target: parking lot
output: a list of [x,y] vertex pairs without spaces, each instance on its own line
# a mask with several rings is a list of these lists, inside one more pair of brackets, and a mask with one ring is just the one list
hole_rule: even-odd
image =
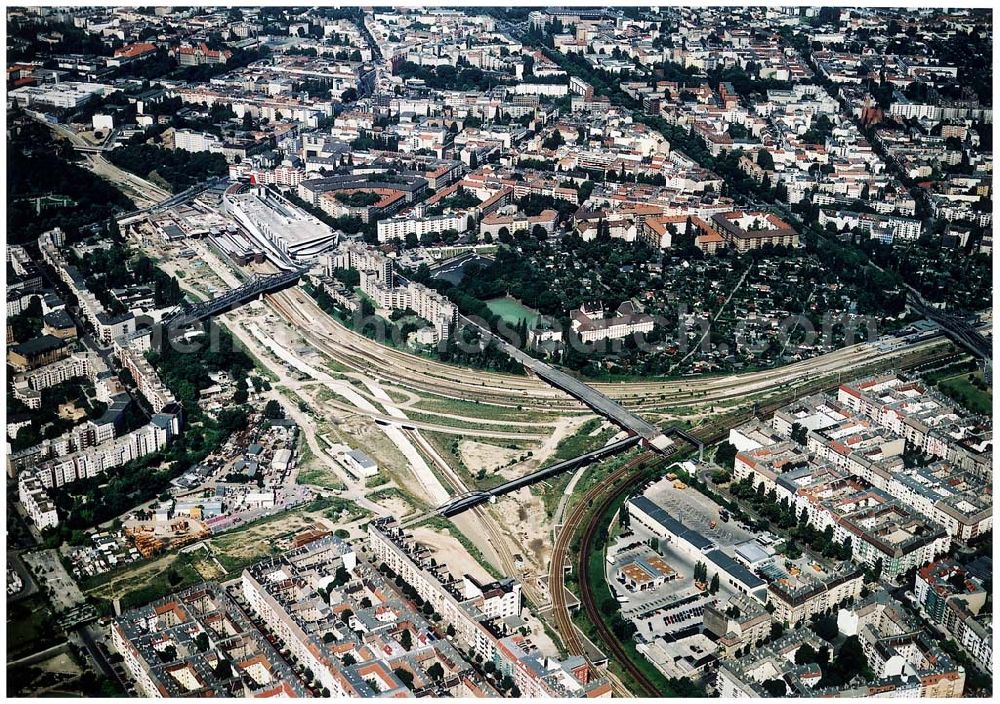
[[21,556],[41,585],[47,588],[53,605],[57,612],[68,612],[85,603],[85,598],[74,580],[69,576],[59,558],[56,550],[43,550],[38,552],[24,553]]
[[[696,560],[687,554],[674,549],[670,542],[656,539],[657,553],[677,572],[677,577],[647,591],[631,592],[615,578],[618,568],[622,563],[655,554],[649,546],[656,536],[633,520],[630,525],[631,534],[619,539],[609,546],[608,555],[612,563],[606,563],[606,577],[614,593],[628,601],[621,603],[622,616],[634,620],[642,637],[647,639],[699,625],[706,604],[716,600],[724,602],[733,594],[724,582],[715,596],[696,588],[693,576]],[[719,506],[708,497],[691,488],[675,488],[673,480],[663,479],[649,486],[644,495],[663,507],[669,514],[716,543],[726,553],[732,555],[734,546],[742,542],[753,539],[757,535],[731,519],[725,522],[721,519]]]
[[[714,542],[727,553],[732,551],[726,549],[756,537],[756,533],[752,532],[733,519],[724,522],[719,515],[721,507],[708,497],[692,488],[676,489],[671,481],[665,479],[653,484],[645,494],[649,498],[665,509],[670,515]],[[710,528],[713,520],[717,522],[715,528]]]

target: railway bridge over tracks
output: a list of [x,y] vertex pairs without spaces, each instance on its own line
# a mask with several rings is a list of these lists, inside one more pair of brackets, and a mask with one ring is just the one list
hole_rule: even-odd
[[236,308],[264,294],[278,291],[296,283],[307,269],[301,268],[264,277],[255,278],[246,284],[207,301],[179,310],[162,322],[163,328],[169,332],[180,331],[204,320]]
[[412,525],[434,515],[451,517],[501,496],[560,474],[571,471],[622,452],[638,444],[640,440],[638,436],[633,435],[580,456],[545,467],[525,476],[511,480],[491,489],[472,491],[453,497],[435,510],[406,521],[405,525]]

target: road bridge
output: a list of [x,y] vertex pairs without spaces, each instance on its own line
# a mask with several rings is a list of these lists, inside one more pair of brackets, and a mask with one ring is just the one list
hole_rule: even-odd
[[305,267],[290,271],[254,279],[246,284],[207,301],[180,310],[163,321],[162,326],[169,331],[179,331],[196,323],[240,306],[262,295],[283,289],[295,283],[306,272]]
[[910,307],[933,322],[939,325],[944,333],[955,342],[961,345],[983,360],[989,366],[992,361],[992,343],[978,330],[975,325],[962,318],[955,316],[927,304],[920,295],[911,290],[908,296],[908,303]]
[[485,337],[493,339],[499,348],[534,374],[551,385],[562,390],[627,431],[639,437],[652,448],[661,452],[667,451],[673,443],[661,429],[628,410],[602,393],[579,380],[524,352],[470,319],[460,315],[460,321],[481,331]]
[[491,489],[473,491],[454,497],[436,509],[432,514],[450,517],[509,493],[565,472],[571,471],[622,452],[636,445],[640,439],[637,435],[633,435],[621,440],[610,444],[586,454],[545,467],[532,473],[504,483]]

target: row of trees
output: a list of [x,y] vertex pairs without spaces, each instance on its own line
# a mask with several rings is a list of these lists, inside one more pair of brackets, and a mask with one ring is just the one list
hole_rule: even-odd
[[212,176],[220,176],[228,174],[228,166],[224,157],[221,153],[199,152],[190,152],[182,150],[169,150],[160,146],[142,143],[143,144],[129,144],[115,149],[108,154],[108,159],[117,166],[145,178],[158,178],[169,185],[174,192],[179,192]]

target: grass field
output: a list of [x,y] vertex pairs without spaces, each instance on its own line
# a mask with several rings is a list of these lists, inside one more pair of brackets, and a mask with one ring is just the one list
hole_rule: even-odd
[[523,320],[527,321],[529,325],[533,324],[540,316],[538,312],[522,304],[513,298],[508,296],[489,300],[485,302],[490,311],[504,319],[509,324],[516,324]]
[[574,458],[592,451],[604,446],[610,438],[618,432],[617,427],[605,428],[596,434],[592,436],[604,421],[598,417],[585,422],[573,435],[561,441],[558,445],[553,455],[553,460],[547,464]]
[[337,477],[335,473],[327,468],[318,465],[312,467],[301,469],[296,479],[296,483],[316,486],[335,491],[339,491],[345,488],[343,484]]
[[[425,396],[413,407],[417,410],[463,416],[468,418],[490,420],[529,423],[539,421],[543,419],[541,414],[516,408],[476,402],[439,396]],[[438,419],[437,423],[451,424],[448,420]]]
[[988,386],[984,389],[979,388],[967,377],[971,374],[976,382],[982,383],[982,372],[976,372],[962,373],[942,379],[938,383],[938,389],[950,398],[977,414],[992,415],[992,389]]

